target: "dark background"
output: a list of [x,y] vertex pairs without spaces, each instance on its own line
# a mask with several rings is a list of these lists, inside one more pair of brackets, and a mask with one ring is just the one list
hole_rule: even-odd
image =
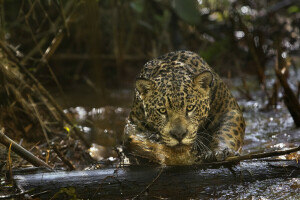
[[299,20],[300,16],[299,1],[294,0],[244,0],[240,1],[190,0],[144,0],[58,1],[47,1],[33,0],[27,1],[11,0],[1,2],[1,28],[0,37],[11,44],[23,64],[45,85],[54,93],[73,91],[75,90],[103,94],[113,89],[134,88],[133,83],[140,69],[146,61],[170,51],[184,49],[199,53],[221,75],[229,78],[233,76],[244,79],[248,73],[256,76],[257,84],[266,85],[265,71],[267,66],[273,66],[277,54],[282,61],[297,62],[292,58],[299,56]]

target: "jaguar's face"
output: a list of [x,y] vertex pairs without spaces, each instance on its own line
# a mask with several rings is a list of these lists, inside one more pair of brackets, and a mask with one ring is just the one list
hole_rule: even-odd
[[204,72],[192,78],[186,76],[182,76],[181,80],[174,80],[167,76],[157,78],[153,80],[142,79],[138,79],[136,83],[137,94],[142,102],[146,123],[149,126],[159,134],[161,142],[165,143],[168,146],[173,147],[183,145],[193,145],[197,137],[197,132],[198,128],[204,125],[204,122],[208,115],[210,108],[209,94],[210,92],[210,85],[212,80],[212,76],[210,72]]

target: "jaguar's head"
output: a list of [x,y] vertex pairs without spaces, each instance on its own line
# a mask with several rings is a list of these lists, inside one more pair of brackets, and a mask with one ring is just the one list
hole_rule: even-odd
[[136,95],[141,103],[144,114],[145,124],[153,130],[155,130],[159,136],[160,141],[170,147],[174,147],[186,145],[193,145],[197,137],[197,131],[199,127],[204,126],[204,123],[208,116],[210,108],[210,92],[213,79],[212,73],[208,71],[205,71],[193,77],[186,75],[175,76],[169,75],[160,75],[150,80],[141,78],[136,81]]

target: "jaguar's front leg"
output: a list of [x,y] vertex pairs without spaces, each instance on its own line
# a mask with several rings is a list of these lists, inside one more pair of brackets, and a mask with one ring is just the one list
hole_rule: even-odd
[[211,144],[212,154],[213,152],[213,157],[218,161],[222,161],[226,159],[227,157],[236,156],[240,154],[242,149],[243,142],[245,129],[245,124],[243,116],[241,111],[239,110],[234,110],[223,114],[220,118],[220,125],[219,125],[217,130],[213,132],[213,140]]

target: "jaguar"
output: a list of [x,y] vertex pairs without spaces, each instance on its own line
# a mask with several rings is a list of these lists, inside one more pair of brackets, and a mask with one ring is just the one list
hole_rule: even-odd
[[129,143],[132,150],[138,155],[152,160],[159,163],[169,165],[187,165],[191,164],[215,161],[222,161],[231,156],[237,156],[241,152],[245,130],[245,123],[242,112],[239,106],[226,85],[215,71],[197,54],[190,51],[176,51],[161,56],[146,63],[142,69],[140,74],[136,80],[133,104],[125,128],[125,132],[129,139]]

